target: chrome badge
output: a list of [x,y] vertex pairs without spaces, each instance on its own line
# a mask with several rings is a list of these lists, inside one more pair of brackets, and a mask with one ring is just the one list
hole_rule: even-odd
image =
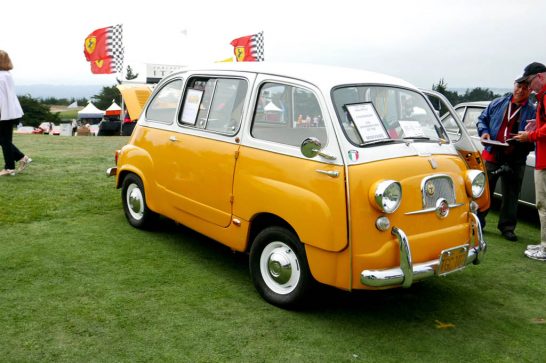
[[436,160],[432,158],[428,160],[432,168],[432,169],[436,169],[438,166],[438,164]]
[[430,197],[432,197],[435,193],[435,186],[433,182],[432,181],[428,181],[425,186],[425,190],[427,195]]
[[436,215],[440,218],[444,218],[448,216],[449,212],[449,205],[447,201],[443,198],[439,198],[436,203],[436,207],[435,212],[436,210]]

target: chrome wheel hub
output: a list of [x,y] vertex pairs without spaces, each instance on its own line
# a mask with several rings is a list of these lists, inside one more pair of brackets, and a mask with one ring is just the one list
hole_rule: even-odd
[[135,184],[131,184],[128,188],[127,193],[127,203],[129,212],[134,219],[139,220],[143,217],[144,211],[144,202],[142,193],[140,189]]
[[300,279],[301,275],[298,258],[292,249],[287,244],[277,241],[267,245],[262,252],[260,259],[260,269],[263,280],[270,289],[276,293],[281,294],[287,294],[293,291],[296,287]]

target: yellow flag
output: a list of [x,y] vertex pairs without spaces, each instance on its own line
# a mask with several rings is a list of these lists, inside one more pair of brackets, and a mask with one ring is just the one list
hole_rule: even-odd
[[215,62],[215,63],[226,62],[233,62],[233,57],[231,57],[221,60]]

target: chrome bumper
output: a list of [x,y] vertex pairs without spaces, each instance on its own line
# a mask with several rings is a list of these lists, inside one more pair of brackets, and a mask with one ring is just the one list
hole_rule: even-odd
[[[384,287],[400,285],[403,287],[410,287],[413,282],[427,278],[435,275],[439,265],[439,259],[417,264],[413,264],[411,254],[410,243],[405,233],[397,227],[393,227],[392,234],[396,236],[398,240],[400,252],[400,266],[393,268],[381,270],[365,270],[361,272],[361,283],[370,287]],[[480,223],[478,217],[474,213],[470,213],[471,217],[472,237],[465,265],[472,263],[479,264],[483,259],[487,246],[484,240]]]
[[109,168],[106,170],[106,174],[109,178],[111,176],[115,176],[117,173],[117,167],[111,167],[113,168]]

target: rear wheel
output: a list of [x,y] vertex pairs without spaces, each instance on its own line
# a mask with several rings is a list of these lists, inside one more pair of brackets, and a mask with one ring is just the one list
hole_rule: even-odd
[[299,307],[304,301],[312,286],[313,282],[308,266],[304,247],[295,234],[286,228],[274,226],[266,228],[257,235],[252,245],[250,253],[250,267],[251,277],[257,290],[263,298],[271,304],[286,308]]
[[143,229],[149,227],[158,215],[147,207],[144,188],[142,181],[136,174],[130,174],[125,177],[122,186],[122,201],[126,217],[129,223],[134,227]]

